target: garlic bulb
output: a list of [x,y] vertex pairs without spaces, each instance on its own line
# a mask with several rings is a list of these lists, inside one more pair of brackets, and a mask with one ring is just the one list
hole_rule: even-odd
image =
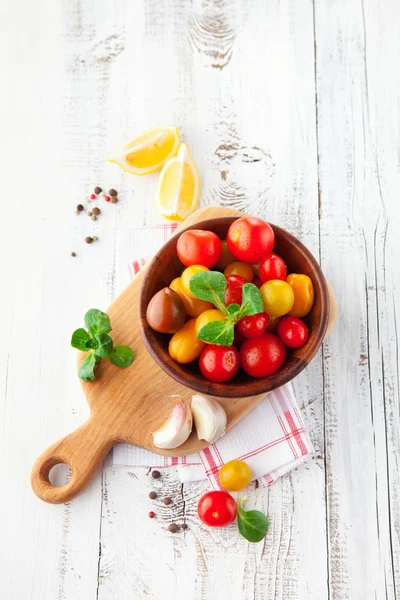
[[192,396],[192,402],[191,407],[194,421],[198,437],[200,440],[204,440],[210,443],[214,442],[225,433],[226,425],[226,414],[224,409],[217,401],[210,397],[206,397],[197,394]]
[[153,442],[155,447],[166,449],[171,449],[176,448],[183,444],[186,441],[190,434],[192,429],[192,411],[188,405],[181,401],[176,404],[168,418],[162,426],[158,430],[153,433]]

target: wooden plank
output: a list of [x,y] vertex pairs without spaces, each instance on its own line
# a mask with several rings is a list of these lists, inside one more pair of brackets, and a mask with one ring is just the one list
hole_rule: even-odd
[[[316,143],[315,130],[313,20],[312,9],[286,2],[255,2],[249,7],[242,3],[228,4],[217,2],[189,4],[180,0],[171,3],[141,2],[125,7],[125,50],[112,77],[109,106],[121,96],[131,99],[122,117],[110,109],[107,135],[117,147],[123,136],[161,122],[177,124],[201,171],[203,189],[202,205],[218,204],[246,210],[278,223],[298,236],[319,256]],[[196,516],[197,501],[207,484],[173,485],[169,492],[176,500],[182,492],[186,503],[179,503],[173,513],[179,521],[187,514],[191,531],[174,537],[164,531],[172,518],[164,508],[154,522],[145,515],[152,508],[147,496],[154,482],[141,469],[105,468],[106,486],[103,497],[99,600],[146,595],[173,597],[213,598],[220,592],[236,599],[327,598],[326,549],[323,454],[322,371],[320,355],[295,383],[296,394],[304,408],[307,424],[319,457],[267,490],[251,490],[250,501],[271,515],[271,529],[265,544],[247,545],[234,530],[211,531],[201,527]],[[156,179],[134,178],[122,173],[119,188],[129,191],[132,202],[119,207],[118,231],[159,221],[151,202]],[[221,23],[230,34],[220,41],[216,23]],[[233,39],[231,50],[223,57],[229,39]],[[136,81],[147,82],[135,92]],[[159,62],[160,47],[165,60]],[[203,29],[193,32],[199,22]],[[159,567],[154,569],[155,553]],[[211,30],[203,27],[209,21]]]
[[[396,316],[394,312],[395,280],[390,265],[399,248],[395,225],[399,217],[398,204],[392,201],[397,193],[399,170],[395,130],[399,116],[398,89],[392,82],[399,77],[390,66],[392,55],[399,52],[398,29],[400,15],[396,3],[356,2],[349,4],[339,1],[328,4],[315,3],[316,38],[316,75],[317,79],[322,265],[338,291],[342,326],[336,329],[325,345],[324,360],[325,394],[325,426],[329,539],[329,574],[330,596],[335,599],[363,597],[395,598],[399,587],[399,503],[398,494],[399,412]],[[366,570],[368,564],[375,568]]]

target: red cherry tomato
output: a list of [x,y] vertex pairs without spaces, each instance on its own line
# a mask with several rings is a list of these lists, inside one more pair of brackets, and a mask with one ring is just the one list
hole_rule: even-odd
[[279,323],[277,327],[277,332],[282,342],[287,346],[291,348],[298,348],[302,346],[307,342],[309,334],[306,324],[299,318],[291,316],[285,316]]
[[233,346],[221,346],[209,344],[203,350],[200,356],[199,364],[201,371],[206,379],[219,383],[228,381],[235,375],[239,368],[240,364],[238,350]]
[[247,316],[243,317],[236,325],[237,331],[241,334],[246,338],[253,338],[261,336],[265,331],[267,327],[268,323],[268,316],[264,313],[254,314],[256,315]]
[[248,282],[242,276],[236,275],[230,275],[226,277],[227,283],[227,288],[224,296],[225,304],[228,306],[235,303],[241,305],[242,301],[242,289],[243,285]]
[[260,278],[263,283],[270,280],[274,280],[278,279],[286,281],[287,272],[287,268],[285,263],[282,258],[275,254],[271,253],[265,257],[262,261],[260,265]]
[[266,333],[257,338],[247,339],[242,345],[240,349],[240,359],[241,365],[247,374],[257,378],[262,378],[270,375],[277,371],[282,365],[286,358],[286,350],[284,345],[278,337],[270,333]]
[[233,222],[228,230],[227,239],[228,248],[233,255],[242,262],[252,263],[256,263],[262,260],[267,254],[271,253],[274,245],[275,239],[274,233],[270,225],[264,221],[256,217],[242,217]]
[[234,498],[228,493],[224,491],[210,491],[203,495],[199,501],[198,506],[198,514],[202,522],[211,527],[223,527],[229,525],[235,520],[237,512],[237,507]]
[[180,260],[185,266],[200,265],[210,268],[216,264],[221,257],[222,249],[222,245],[221,241],[216,234],[210,231],[200,230],[188,230],[179,237],[177,244],[177,253]]

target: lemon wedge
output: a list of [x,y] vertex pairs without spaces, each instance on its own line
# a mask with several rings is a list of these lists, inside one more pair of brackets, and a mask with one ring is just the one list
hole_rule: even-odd
[[190,154],[188,146],[183,143],[179,148],[176,156],[169,159],[162,169],[159,177],[156,195],[156,204],[158,212],[168,219],[182,221],[194,212],[198,204],[200,192],[200,177],[196,166]]
[[116,163],[126,171],[133,174],[140,175],[145,175],[160,170],[167,161],[176,155],[180,142],[180,137],[177,128],[170,126],[151,129],[135,138],[135,139],[123,146],[116,156],[108,159],[109,162]]

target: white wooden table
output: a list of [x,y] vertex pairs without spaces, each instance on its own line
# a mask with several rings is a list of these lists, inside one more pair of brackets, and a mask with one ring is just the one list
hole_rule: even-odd
[[[0,428],[1,498],[0,597],[5,600],[127,600],[138,598],[260,600],[392,600],[400,596],[400,496],[399,445],[400,423],[398,329],[399,325],[400,187],[400,6],[397,0],[314,0],[41,0],[3,0],[0,4],[0,122],[2,313]],[[317,453],[308,463],[266,490],[250,489],[251,503],[268,513],[272,524],[264,543],[249,545],[233,528],[212,531],[201,526],[196,516],[196,504],[207,483],[184,485],[168,480],[168,490],[176,499],[174,519],[186,517],[190,530],[174,536],[166,531],[171,512],[166,509],[155,522],[148,519],[150,482],[146,470],[105,466],[86,493],[64,507],[42,504],[30,491],[29,476],[33,461],[45,447],[80,424],[89,413],[75,373],[75,353],[69,346],[70,335],[89,307],[107,308],[115,293],[118,239],[135,226],[160,223],[153,200],[156,177],[135,178],[104,162],[108,153],[138,132],[158,124],[175,124],[190,146],[203,179],[202,205],[221,204],[258,214],[296,234],[315,253],[338,296],[340,315],[337,326],[313,364],[295,380],[295,390]],[[96,184],[120,190],[120,204],[106,207],[96,224],[73,211]],[[86,247],[83,239],[92,232],[100,240]]]

